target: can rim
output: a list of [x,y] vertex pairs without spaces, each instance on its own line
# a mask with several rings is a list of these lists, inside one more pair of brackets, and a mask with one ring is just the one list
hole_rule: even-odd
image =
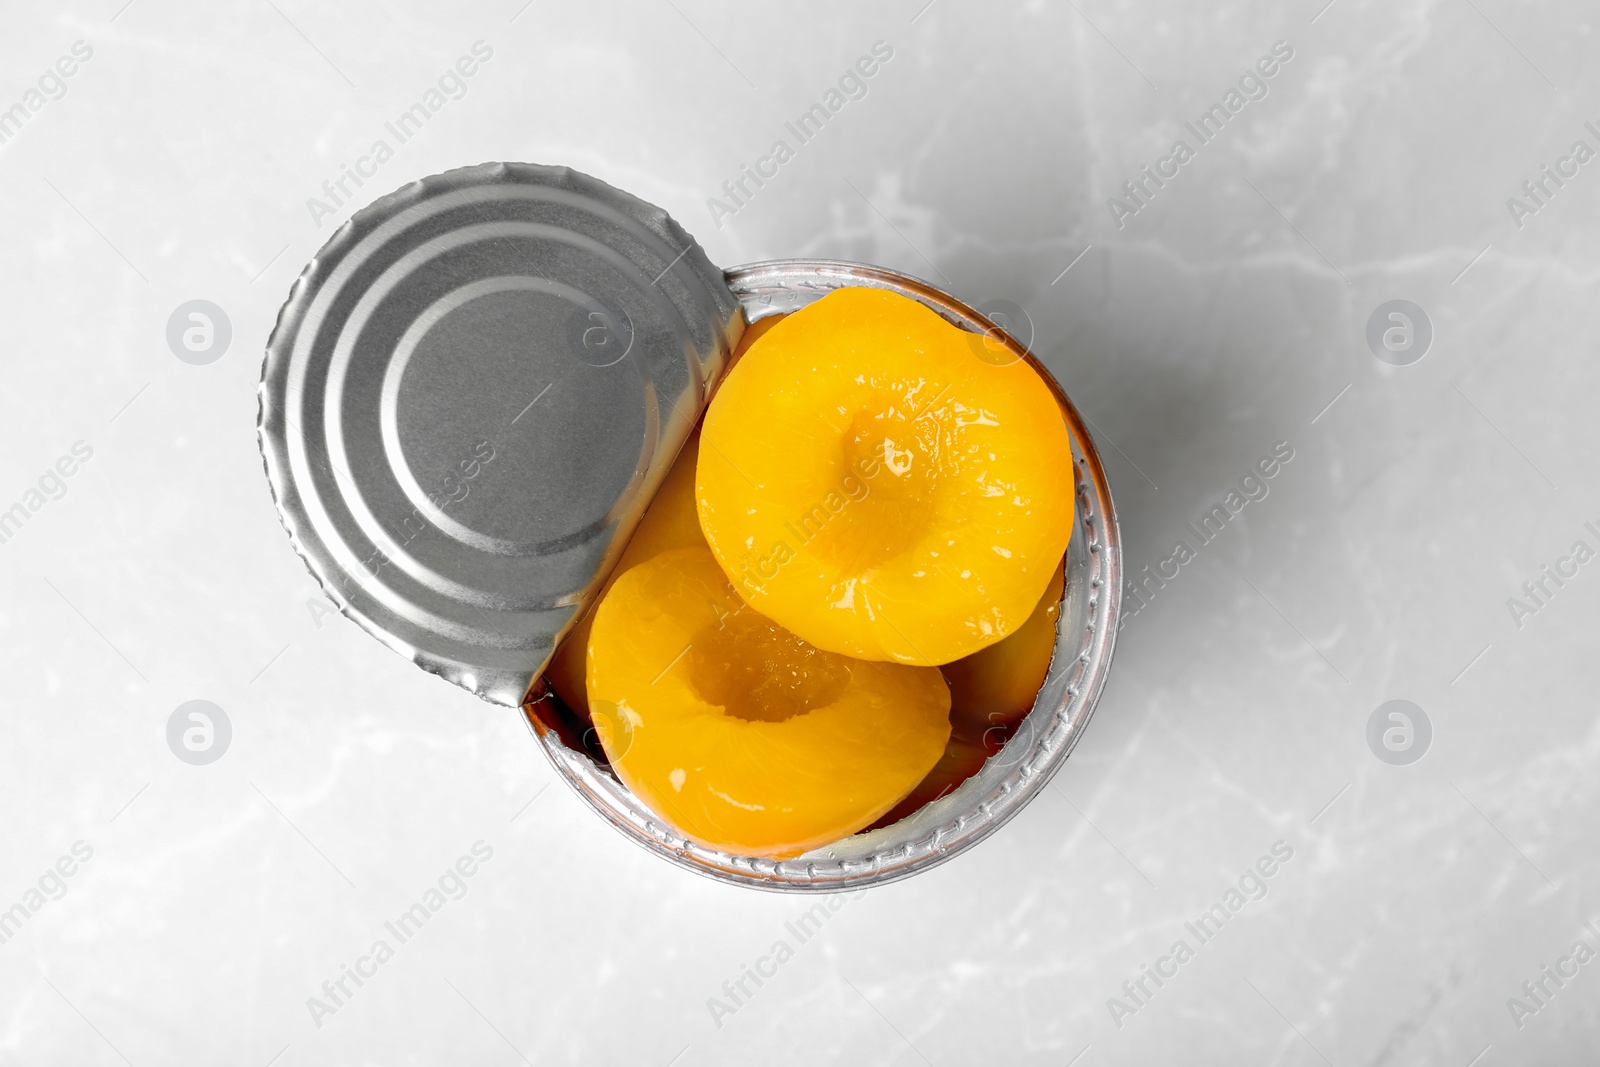
[[[1087,609],[1083,630],[1072,643],[1060,631],[1049,673],[1022,730],[959,788],[898,822],[786,860],[731,855],[690,841],[651,812],[606,769],[572,746],[538,712],[539,703],[550,698],[536,689],[523,709],[525,720],[555,770],[590,808],[626,837],[672,863],[719,882],[778,892],[842,892],[887,884],[936,867],[987,838],[1024,808],[1058,771],[1080,739],[1104,689],[1114,651],[1121,602],[1123,565],[1120,532],[1107,475],[1088,425],[1051,372],[1032,353],[988,317],[930,282],[886,268],[840,260],[783,258],[728,268],[725,278],[751,321],[805,304],[830,290],[850,285],[885,288],[913,297],[957,326],[990,336],[1036,370],[1058,400],[1072,440],[1077,504],[1072,544],[1083,548],[1084,573],[1074,574],[1072,546],[1063,605],[1079,597]],[[1022,741],[1022,751],[996,764]]]

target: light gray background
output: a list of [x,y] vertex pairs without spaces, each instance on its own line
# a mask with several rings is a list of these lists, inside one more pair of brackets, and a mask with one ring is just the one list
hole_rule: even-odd
[[[1596,921],[1600,564],[1591,563],[1518,628],[1506,601],[1600,522],[1593,329],[1600,284],[1600,160],[1518,227],[1505,202],[1600,120],[1593,8],[1571,0],[1259,0],[1211,6],[1177,0],[781,6],[678,0],[347,4],[110,2],[6,6],[0,38],[0,108],[81,38],[95,54],[1,152],[0,509],[12,505],[80,438],[94,456],[0,551],[0,908],[13,904],[78,839],[94,856],[0,953],[0,1062],[21,1064],[740,1063],[1486,1065],[1583,1062],[1600,1044],[1600,962],[1590,963],[1519,1029],[1506,1004]],[[261,349],[292,278],[355,204],[314,226],[305,203],[480,38],[494,57],[358,195],[360,204],[419,175],[494,158],[572,164],[669,209],[721,264],[795,255],[866,259],[928,277],[973,302],[1009,298],[1032,314],[1038,351],[1102,434],[1132,571],[1153,563],[1279,440],[1296,459],[1125,628],[1099,713],[1055,785],[992,840],[938,870],[852,900],[736,1014],[715,1026],[706,1002],[785,934],[804,901],[717,886],[650,857],[601,824],[554,780],[521,720],[419,672],[320,603],[271,506],[254,434]],[[1255,102],[1120,231],[1105,203],[1279,39],[1296,53]],[[745,208],[716,227],[705,203],[881,38],[895,57]],[[318,1029],[305,1003],[479,839],[494,853],[454,901]],[[1217,937],[1119,1028],[1106,1004],[1278,840],[1295,855]],[[1399,297],[1424,307],[1436,333],[1428,356],[1409,368],[1380,364],[1363,341],[1371,310]],[[1396,697],[1418,703],[1435,727],[1431,751],[1411,767],[1381,763],[1364,740],[1372,709]],[[166,746],[167,717],[189,699],[214,700],[232,718],[232,748],[211,766],[185,765]],[[168,314],[201,297],[231,316],[233,347],[209,367],[180,363],[164,342]]]

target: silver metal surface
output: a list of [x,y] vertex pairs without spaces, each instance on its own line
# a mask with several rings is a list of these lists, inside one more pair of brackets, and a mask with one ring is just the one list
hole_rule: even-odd
[[784,861],[735,856],[704,847],[683,837],[635,798],[604,765],[596,763],[556,727],[547,698],[525,708],[526,718],[554,766],[586,803],[630,839],[680,865],[720,881],[779,891],[838,891],[885,883],[931,868],[982,840],[1022,809],[1060,768],[1081,736],[1103,688],[1112,657],[1122,589],[1122,546],[1106,474],[1088,428],[1051,374],[1024,348],[973,308],[923,281],[886,269],[838,261],[786,260],[736,267],[726,274],[750,321],[799,309],[837,287],[860,286],[882,288],[915,298],[961,328],[989,333],[1037,370],[1059,400],[1072,438],[1077,506],[1053,661],[1033,708],[1006,746],[960,787],[899,822]]
[[586,175],[564,168],[494,162],[413,181],[358,213],[334,234],[295,282],[268,344],[260,388],[260,442],[276,503],[296,548],[338,608],[390,647],[491,702],[515,707],[625,541],[695,422],[741,328],[736,300],[698,245],[665,212]]

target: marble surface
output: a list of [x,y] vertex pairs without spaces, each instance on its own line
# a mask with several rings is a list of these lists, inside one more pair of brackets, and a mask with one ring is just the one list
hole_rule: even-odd
[[[0,546],[0,908],[23,907],[0,951],[0,1062],[21,1064],[738,1063],[1481,1065],[1587,1062],[1600,1044],[1600,818],[1597,629],[1600,529],[1592,326],[1600,283],[1600,160],[1600,133],[1594,7],[1571,0],[1247,0],[1226,4],[934,0],[767,10],[705,0],[316,5],[294,0],[212,4],[108,1],[7,7],[0,42],[0,109],[23,105],[0,151],[5,227],[0,505],[27,513]],[[605,827],[555,781],[520,720],[424,674],[326,611],[273,513],[253,432],[261,348],[293,276],[350,210],[413,177],[491,158],[571,164],[668,208],[722,265],[791,255],[861,259],[925,276],[973,302],[1009,299],[1031,317],[1036,347],[1098,430],[1117,492],[1130,572],[1166,568],[1122,633],[1105,699],[1063,774],[1009,827],[956,862],[802,921],[808,901],[722,887],[653,859]],[[709,204],[882,41],[893,54],[765,184],[727,211]],[[176,359],[165,334],[175,308],[199,298],[224,309],[233,340],[208,366]],[[233,733],[222,759],[193,767],[168,748],[168,719],[196,698],[223,708]],[[1410,700],[1432,726],[1425,757],[1402,766],[1367,725],[1389,700]],[[1368,346],[1368,318],[1392,299],[1422,308],[1433,340],[1417,355]],[[1294,456],[1234,516],[1227,495],[1278,446]],[[433,89],[440,106],[403,145],[384,130]],[[386,927],[433,890],[445,901],[404,943]],[[321,187],[358,164],[375,175],[334,204]],[[322,989],[349,965],[370,974],[334,1002]],[[1221,504],[1231,521],[1205,544],[1190,527]],[[1229,121],[1203,142],[1189,128],[1216,103]],[[483,41],[472,77],[439,80]],[[1215,904],[1225,916],[1205,939],[1190,927]]]

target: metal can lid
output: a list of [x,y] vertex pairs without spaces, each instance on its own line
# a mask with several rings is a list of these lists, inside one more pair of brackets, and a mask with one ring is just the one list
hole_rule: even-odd
[[695,240],[660,209],[586,175],[561,167],[495,162],[420,179],[360,210],[336,232],[295,281],[267,346],[260,389],[259,435],[269,482],[289,537],[325,591],[346,615],[420,666],[501,705],[516,706],[600,584],[704,408],[742,325],[739,303]]

